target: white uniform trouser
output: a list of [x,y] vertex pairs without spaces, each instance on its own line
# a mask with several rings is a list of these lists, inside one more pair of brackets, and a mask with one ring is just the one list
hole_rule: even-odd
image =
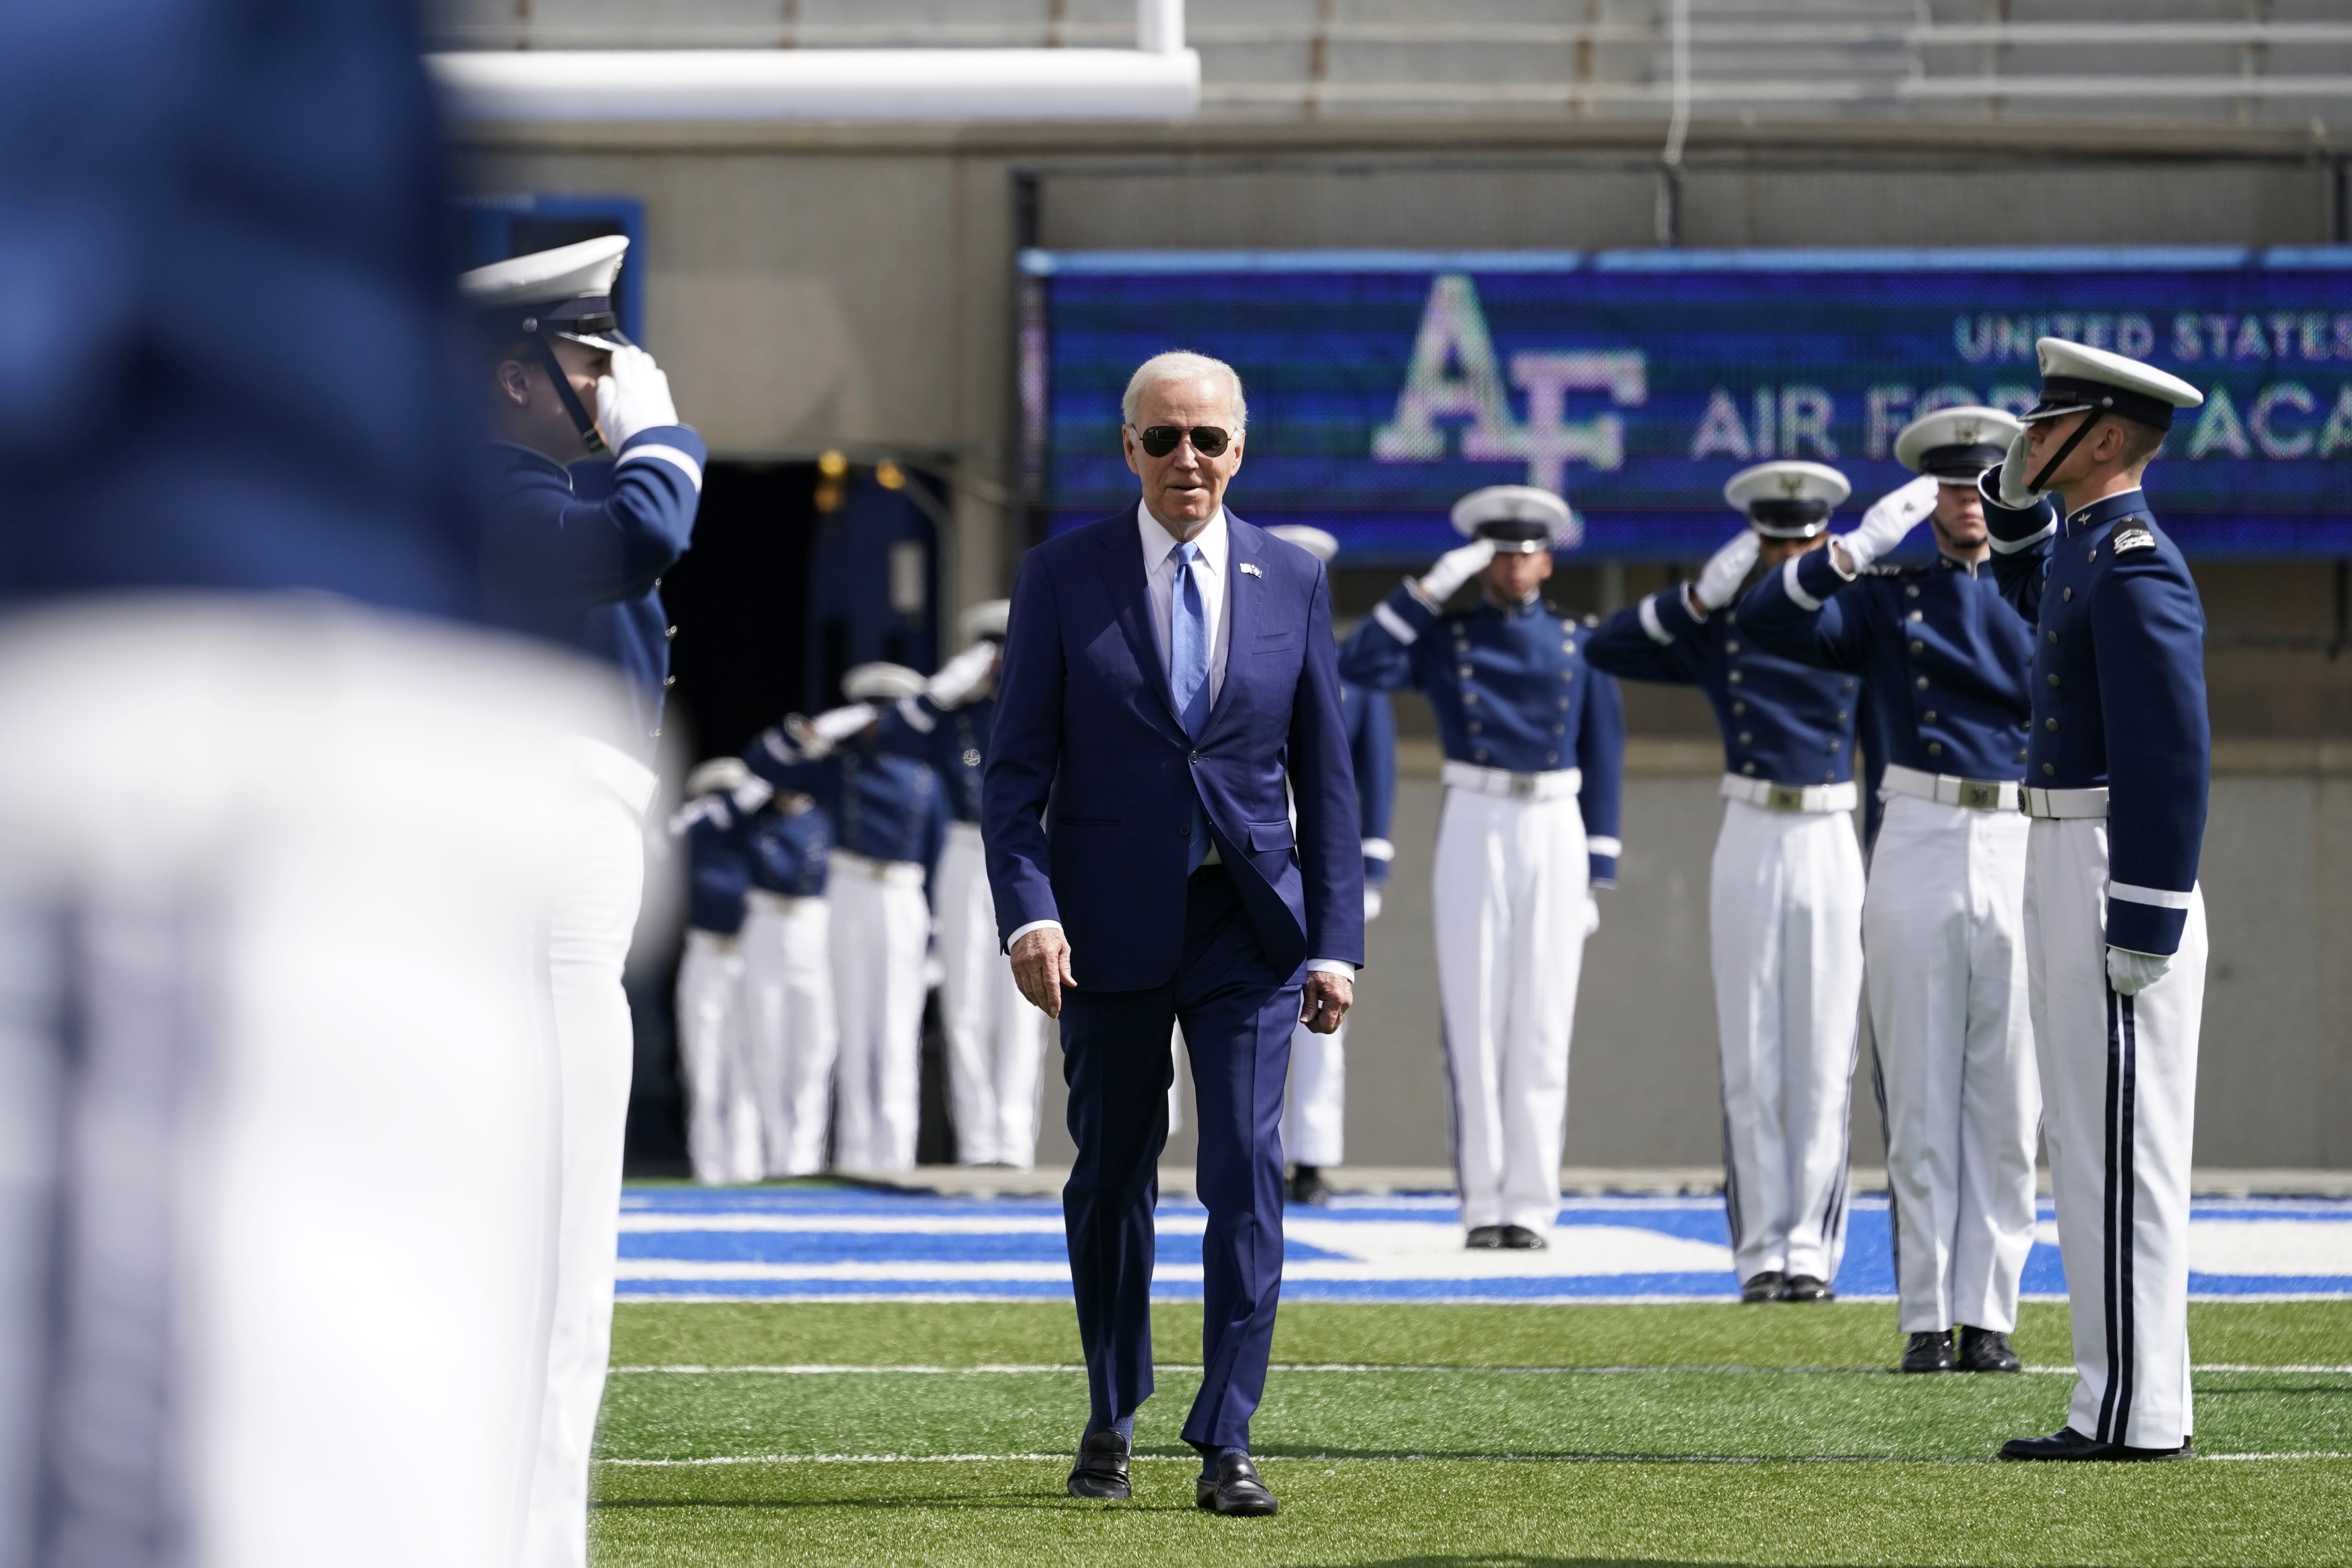
[[689,928],[675,988],[678,1051],[688,1100],[688,1146],[696,1179],[706,1184],[757,1182],[766,1172],[761,1121],[743,1003],[745,965],[740,937]]
[[1321,1168],[1343,1163],[1344,1135],[1346,1022],[1339,1029],[1328,1035],[1313,1034],[1302,1022],[1294,1031],[1282,1131],[1283,1151],[1290,1163]]
[[787,897],[755,889],[750,895],[742,937],[746,1035],[768,1175],[803,1176],[824,1170],[838,1040],[831,954],[831,909],[824,897]]
[[920,1038],[926,988],[924,964],[929,921],[921,866],[907,862],[879,862],[836,850],[831,858],[832,959],[839,1026],[835,1162],[843,1169],[887,1171],[913,1168],[918,1128]]
[[2159,1449],[2179,1446],[2193,1430],[2187,1327],[2188,1237],[2194,1097],[2207,953],[2207,923],[2201,890],[2192,893],[2180,945],[2165,976],[2133,997],[2118,997],[2106,984],[2104,925],[2107,882],[2107,824],[2104,819],[2034,820],[2031,825],[2025,900],[2031,1001],[2045,1104],[2043,1127],[2071,1305],[2077,1376],[2067,1425],[2097,1440]]
[[1844,1242],[1852,1074],[1855,1059],[1863,964],[1860,934],[1864,878],[1852,818],[1846,812],[1779,812],[1728,800],[1712,865],[1710,919],[1726,1126],[1727,1199],[1738,1276],[1743,1280],[1767,1270],[1833,1280]]
[[997,1163],[1026,1169],[1034,1164],[1038,1131],[1045,1015],[1021,996],[1001,945],[979,828],[972,823],[950,823],[936,873],[939,951],[943,968],[940,1003],[959,1163],[966,1164]]
[[651,772],[609,748],[601,759],[609,782],[583,778],[562,817],[567,863],[549,926],[549,971],[562,1083],[561,1183],[554,1306],[548,1352],[547,1393],[523,1558],[524,1568],[583,1568],[586,1559],[586,1513],[592,1446],[609,1358],[625,1121],[634,1054],[632,1021],[622,977],[643,894],[643,813],[656,784]]
[[1590,896],[1588,848],[1577,796],[1528,801],[1451,787],[1446,792],[1435,850],[1433,902],[1461,1216],[1466,1227],[1512,1224],[1548,1236],[1558,1218],[1570,1044]]
[[[0,636],[0,1564],[37,1561],[32,1529],[47,1516],[46,1563],[185,1562],[268,1568],[511,1565],[517,1559],[541,1402],[550,1283],[556,1079],[538,938],[562,847],[551,830],[568,779],[560,738],[601,724],[602,679],[507,642],[306,598],[216,595],[14,615]],[[417,1457],[431,1456],[430,1495],[417,1489]]]
[[2023,909],[2027,818],[2014,810],[1978,810],[1890,794],[1871,861],[1863,916],[1867,985],[1886,1128],[1901,1331],[1941,1331],[1958,1324],[2010,1331],[2015,1327],[2020,1279],[2033,1239],[2035,1149],[2042,1101],[2026,1000]]

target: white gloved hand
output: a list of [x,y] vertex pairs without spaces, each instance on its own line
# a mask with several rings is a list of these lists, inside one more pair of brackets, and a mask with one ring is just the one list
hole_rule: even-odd
[[1832,543],[1843,552],[1853,572],[1858,574],[1895,547],[1922,521],[1934,512],[1942,482],[1933,476],[1921,476],[1883,497],[1866,511],[1856,529],[1837,537]]
[[1383,905],[1384,894],[1381,885],[1368,882],[1364,887],[1364,919],[1368,923],[1378,919]]
[[1588,893],[1585,905],[1584,935],[1588,939],[1597,932],[1601,924],[1601,913],[1597,900]]
[[962,702],[988,676],[999,653],[997,645],[984,638],[955,656],[929,679],[925,694],[934,705],[943,709],[952,708]]
[[2133,996],[2158,981],[2169,970],[2169,955],[2153,955],[2112,946],[2106,948],[2106,967],[2111,988],[2119,995]]
[[2026,488],[2032,476],[2028,428],[2021,428],[2011,443],[1999,472],[1998,500],[2000,505],[2014,510],[2024,510],[2032,506],[2042,492]]
[[1693,588],[1693,595],[1705,611],[1712,612],[1732,602],[1759,558],[1761,538],[1751,529],[1743,529],[1739,535],[1719,549],[1705,564]]
[[617,454],[630,439],[646,430],[679,423],[667,377],[647,352],[633,346],[612,351],[610,373],[597,380],[595,425],[610,449]]
[[1442,606],[1458,589],[1487,566],[1496,552],[1493,541],[1480,539],[1444,553],[1420,581],[1421,590],[1432,604]]
[[808,721],[808,728],[813,734],[828,742],[835,742],[860,733],[878,719],[880,710],[870,702],[858,702],[830,710]]

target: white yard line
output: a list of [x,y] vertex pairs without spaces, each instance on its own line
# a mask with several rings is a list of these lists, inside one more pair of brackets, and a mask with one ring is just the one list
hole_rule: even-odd
[[[1259,1463],[1277,1467],[1287,1464],[1458,1462],[1662,1465],[1986,1465],[2000,1462],[1990,1457],[1804,1456],[1658,1456],[1615,1454],[1441,1453],[1363,1456],[1296,1455],[1260,1458]],[[596,1463],[619,1468],[707,1468],[772,1465],[935,1464],[1028,1462],[1066,1464],[1072,1457],[1066,1453],[971,1453],[932,1455],[879,1453],[737,1456],[677,1458],[605,1458]],[[2200,1454],[2197,1460],[2222,1462],[2352,1459],[2352,1452],[2301,1451],[2275,1453]],[[1200,1463],[1194,1456],[1134,1455],[1130,1463]]]
[[[1268,1372],[1284,1373],[1455,1375],[1472,1373],[1519,1375],[1616,1375],[1664,1373],[1760,1376],[1899,1375],[1893,1367],[1771,1367],[1706,1364],[1545,1366],[1412,1363],[1271,1363]],[[799,1364],[617,1364],[607,1369],[611,1374],[815,1376],[824,1375],[1011,1375],[1081,1373],[1087,1370],[1081,1363],[982,1363],[961,1367],[928,1364],[803,1363]],[[2303,1364],[2197,1363],[2192,1370],[2199,1373],[2352,1375],[2352,1365]],[[2021,1370],[2031,1375],[2074,1376],[2076,1368],[2058,1365],[2029,1365]],[[1198,1363],[1159,1363],[1158,1370],[1178,1374],[1202,1371]]]

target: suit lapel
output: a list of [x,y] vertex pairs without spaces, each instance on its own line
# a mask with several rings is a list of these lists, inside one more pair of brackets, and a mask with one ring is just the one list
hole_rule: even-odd
[[1125,515],[1125,527],[1107,529],[1103,538],[1103,574],[1136,664],[1157,700],[1157,710],[1181,737],[1184,729],[1174,709],[1169,677],[1151,625],[1150,598],[1139,525],[1132,511]]
[[[1247,528],[1228,510],[1226,514],[1228,554],[1225,592],[1225,613],[1228,633],[1225,674],[1203,732],[1213,731],[1234,700],[1234,693],[1245,679],[1249,664],[1248,651],[1256,637],[1263,595],[1263,539],[1254,528]],[[1248,574],[1241,570],[1244,562],[1255,570]]]

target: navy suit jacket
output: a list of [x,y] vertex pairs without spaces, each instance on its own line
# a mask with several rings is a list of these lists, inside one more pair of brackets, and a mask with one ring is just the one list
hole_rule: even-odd
[[1159,986],[1175,976],[1183,941],[1190,825],[1197,798],[1268,961],[1286,974],[1311,958],[1362,963],[1362,841],[1324,569],[1313,557],[1226,512],[1231,546],[1226,603],[1231,641],[1224,680],[1200,738],[1189,738],[1177,718],[1152,625],[1136,512],[1132,510],[1048,540],[1027,553],[1013,589],[995,721],[982,782],[982,831],[1001,940],[1034,921],[1060,921],[1072,948],[1072,973],[1084,989],[1122,992]]

